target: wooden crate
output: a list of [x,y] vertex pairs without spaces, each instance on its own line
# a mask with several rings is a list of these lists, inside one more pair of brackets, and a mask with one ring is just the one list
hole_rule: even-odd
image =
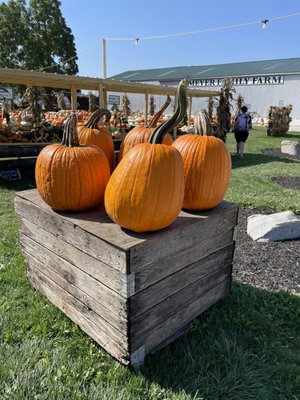
[[138,234],[122,229],[111,221],[102,208],[83,213],[58,213],[46,205],[35,189],[16,193],[15,210],[21,222],[20,231],[20,240],[27,267],[27,276],[32,285],[43,294],[111,355],[124,364],[139,366],[143,364],[145,355],[162,347],[180,335],[191,324],[192,320],[227,294],[230,288],[234,245],[234,230],[237,220],[238,206],[224,201],[218,207],[206,212],[182,212],[170,227],[153,233]]

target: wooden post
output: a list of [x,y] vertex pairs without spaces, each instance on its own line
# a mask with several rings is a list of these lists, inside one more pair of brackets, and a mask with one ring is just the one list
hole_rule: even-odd
[[102,39],[102,75],[105,80],[107,76],[106,59],[106,39]]
[[145,106],[144,110],[145,118],[144,125],[146,128],[148,124],[147,123],[148,110],[148,106],[149,102],[148,103],[149,96],[148,98],[148,93],[145,93]]
[[104,108],[107,108],[108,107],[107,100],[107,91],[104,87],[103,89],[103,104]]
[[104,100],[103,85],[101,82],[99,85],[99,108],[104,108]]
[[192,96],[190,96],[189,99],[189,104],[188,119],[188,127],[190,124],[191,115],[192,109]]
[[71,89],[71,107],[72,111],[76,111],[77,107],[77,90],[75,86],[72,86]]

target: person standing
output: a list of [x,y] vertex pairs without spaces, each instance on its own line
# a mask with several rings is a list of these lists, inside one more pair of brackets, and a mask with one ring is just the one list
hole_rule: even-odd
[[242,106],[241,109],[241,113],[238,114],[235,119],[234,136],[235,134],[236,145],[237,154],[238,156],[239,154],[242,159],[244,156],[244,147],[249,135],[249,130],[250,118],[248,113],[247,112],[248,110],[246,106]]

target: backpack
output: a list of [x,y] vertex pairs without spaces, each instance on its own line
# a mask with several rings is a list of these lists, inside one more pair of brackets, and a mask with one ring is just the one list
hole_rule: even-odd
[[249,127],[249,118],[248,114],[243,113],[239,113],[235,120],[235,131],[247,131]]

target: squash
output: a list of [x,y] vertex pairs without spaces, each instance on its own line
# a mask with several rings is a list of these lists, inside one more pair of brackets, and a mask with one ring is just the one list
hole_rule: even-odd
[[162,143],[165,134],[171,130],[184,116],[187,102],[186,93],[187,81],[183,79],[178,86],[177,105],[174,115],[168,120],[156,128],[152,133],[147,143],[140,143],[127,152],[115,169],[106,187],[104,202],[107,213],[113,221],[122,227],[137,232],[155,231],[167,227],[176,219],[182,206],[184,191],[183,163],[179,152],[173,147]]
[[211,124],[210,119],[206,110],[202,109],[195,113],[194,120],[194,132],[198,135],[211,135],[212,133],[212,128]]
[[[123,156],[132,148],[136,145],[140,143],[145,143],[148,141],[151,134],[154,130],[156,126],[158,121],[163,113],[167,108],[171,102],[171,99],[168,95],[164,104],[160,110],[153,116],[149,123],[148,127],[141,125],[135,127],[128,132],[121,144],[119,151],[118,158],[118,162],[120,162]],[[173,143],[173,138],[169,133],[165,133],[163,140],[163,144],[170,145]]]
[[35,170],[35,176],[37,189],[41,197],[48,205],[54,209],[62,211],[82,211],[90,209],[100,205],[103,201],[105,188],[110,176],[110,168],[107,158],[102,150],[95,146],[89,145],[79,145],[77,133],[77,116],[73,112],[66,122],[64,130],[62,142],[49,145],[43,148],[37,158]]
[[99,126],[99,121],[105,116],[107,122],[110,120],[111,114],[109,110],[105,109],[98,109],[89,118],[86,123],[78,125],[78,138],[80,144],[91,144],[95,145],[104,151],[108,159],[111,171],[113,170],[114,166],[114,145],[113,140],[111,134],[106,126]]
[[230,180],[231,172],[231,156],[226,146],[223,141],[213,136],[202,136],[187,134],[176,139],[172,145],[179,151],[183,159],[184,166],[185,188],[185,194],[183,204],[183,208],[193,210],[204,210],[212,208],[216,206],[223,200]]

